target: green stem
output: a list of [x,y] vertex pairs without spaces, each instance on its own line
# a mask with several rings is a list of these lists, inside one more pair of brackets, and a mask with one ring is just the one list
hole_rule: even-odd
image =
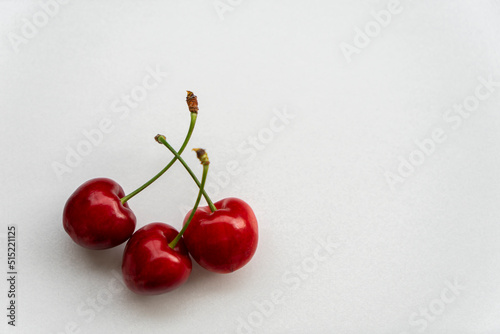
[[[175,156],[164,168],[151,179],[140,187],[134,191],[120,199],[122,204],[123,204],[142,191],[164,174],[175,162],[178,159]],[[179,156],[184,151],[190,139],[194,129],[196,122],[197,117],[197,113],[191,112],[191,120],[189,129],[185,139],[181,147],[178,152]]]
[[[184,160],[174,148],[167,142],[165,137],[161,135],[157,135],[159,136],[156,136],[157,141],[161,143],[167,147],[181,163],[185,168],[198,186],[201,190],[201,184],[196,176]],[[217,209],[204,189],[202,189],[202,193],[209,206],[211,210],[211,212],[213,212],[217,211]]]
[[204,187],[206,182],[209,166],[209,164],[204,164],[203,167],[203,172],[202,179],[199,192],[194,206],[188,219],[184,225],[182,229],[174,239],[173,241],[168,244],[173,250],[175,246],[176,246],[178,242],[182,237],[189,225],[192,220],[201,200],[202,195],[204,191]]

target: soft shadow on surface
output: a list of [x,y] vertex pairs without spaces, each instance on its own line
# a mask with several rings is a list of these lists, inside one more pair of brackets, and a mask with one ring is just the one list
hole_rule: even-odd
[[186,284],[189,284],[193,288],[197,288],[208,283],[217,281],[226,274],[220,274],[209,271],[205,269],[199,265],[194,260],[191,274]]
[[79,259],[79,270],[83,271],[87,270],[96,271],[94,270],[108,271],[112,269],[121,267],[122,258],[125,245],[125,243],[116,247],[110,249],[102,250],[94,250],[86,249],[77,245],[74,246],[78,249],[75,251],[76,255]]
[[63,244],[64,250],[71,259],[68,264],[82,277],[87,277],[91,281],[96,284],[86,296],[84,302],[88,298],[94,300],[103,311],[96,312],[96,317],[102,317],[101,312],[114,312],[118,310],[128,317],[135,319],[147,320],[176,319],[197,308],[200,303],[205,303],[209,300],[216,302],[235,297],[242,285],[249,284],[249,277],[244,273],[245,267],[231,274],[220,274],[211,272],[203,268],[193,261],[191,275],[185,284],[173,291],[158,295],[149,296],[135,294],[125,286],[121,271],[121,265],[125,243],[116,247],[105,250],[92,250],[86,249],[76,244],[66,236],[66,240]]
[[201,302],[210,299],[216,300],[222,298],[233,296],[238,290],[245,275],[227,274],[219,274],[208,271],[193,262],[193,269],[187,282],[179,288],[175,290],[161,295],[149,296],[138,295],[126,289],[122,292],[123,296],[121,301],[126,307],[130,313],[140,318],[151,319],[162,317],[174,318],[191,310]]

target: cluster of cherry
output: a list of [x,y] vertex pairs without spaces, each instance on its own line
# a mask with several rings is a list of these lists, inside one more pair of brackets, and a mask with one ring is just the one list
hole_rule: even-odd
[[[213,204],[204,189],[208,173],[209,159],[204,149],[193,149],[204,167],[201,183],[181,156],[193,132],[198,113],[198,98],[188,90],[187,102],[191,116],[190,128],[181,147],[177,152],[161,134],[155,137],[156,141],[166,146],[175,156],[160,172],[142,186],[126,196],[121,186],[113,180],[105,178],[98,178],[87,181],[74,191],[65,204],[63,215],[63,225],[65,230],[76,243],[86,248],[100,250],[114,247],[128,240],[122,260],[122,272],[127,288],[139,294],[159,294],[173,290],[187,281],[192,269],[191,257],[205,269],[219,273],[230,273],[242,267],[251,260],[256,250],[258,241],[258,227],[256,217],[250,206],[241,199],[233,198],[225,198]],[[164,174],[177,160],[179,160],[199,187],[199,192],[193,209],[186,215],[180,232],[170,225],[163,223],[152,223],[144,226],[135,232],[136,218],[127,202]],[[202,195],[206,199],[208,206],[198,208]]]

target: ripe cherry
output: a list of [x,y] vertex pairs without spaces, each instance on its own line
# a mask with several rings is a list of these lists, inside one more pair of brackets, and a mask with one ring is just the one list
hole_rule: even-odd
[[[194,260],[203,267],[208,270],[219,273],[229,273],[239,269],[249,262],[255,253],[258,242],[258,227],[257,220],[253,211],[250,206],[241,199],[233,198],[227,198],[215,203],[216,211],[212,212],[208,206],[198,208],[184,235],[184,240],[189,252]],[[186,222],[191,212],[186,216],[185,223]]]
[[151,223],[138,230],[130,239],[125,247],[122,265],[122,273],[127,287],[135,293],[148,295],[159,294],[171,291],[186,282],[191,272],[192,264],[183,241],[181,240],[173,247],[168,246],[179,233],[172,226],[162,223]]
[[87,181],[74,192],[67,201],[63,213],[63,225],[65,230],[76,243],[84,247],[91,249],[104,249],[116,246],[126,241],[131,236],[135,229],[136,223],[136,217],[129,207],[127,203],[121,203],[121,198],[125,195],[122,187],[113,180],[104,178],[98,178]]

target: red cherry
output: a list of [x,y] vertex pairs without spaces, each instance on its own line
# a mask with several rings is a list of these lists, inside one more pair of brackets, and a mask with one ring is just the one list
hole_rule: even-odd
[[183,284],[188,278],[191,272],[192,264],[188,254],[187,249],[181,238],[173,249],[168,244],[177,236],[178,232],[172,226],[162,223],[151,223],[136,231],[130,239],[125,247],[122,265],[122,273],[127,287],[134,292],[140,294],[151,295],[163,293],[173,290]]
[[[197,263],[208,270],[220,273],[230,273],[244,266],[253,256],[256,250],[258,242],[258,226],[256,218],[253,211],[250,206],[241,199],[233,198],[227,198],[215,203],[216,211],[212,213],[209,206],[201,207],[197,209],[193,218],[186,230],[183,237],[190,254]],[[185,224],[190,214],[188,213],[184,221]]]
[[125,195],[121,186],[111,179],[103,178],[97,178],[88,181],[81,185],[68,199],[64,208],[63,215],[63,225],[65,230],[76,243],[84,247],[91,249],[107,249],[118,245],[130,238],[135,229],[136,223],[136,217],[129,207],[127,203],[121,204],[121,198]]

